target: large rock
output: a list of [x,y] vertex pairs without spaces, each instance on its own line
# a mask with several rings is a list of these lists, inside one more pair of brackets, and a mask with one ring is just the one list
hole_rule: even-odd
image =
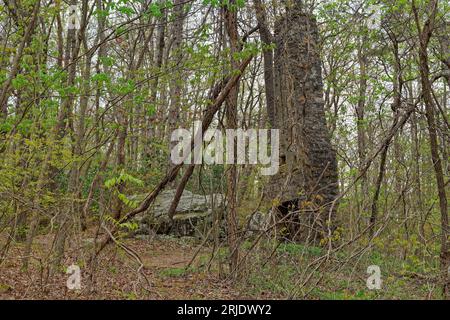
[[[213,212],[217,212],[217,210],[221,210],[224,204],[224,197],[220,194],[203,195],[195,194],[187,190],[183,192],[176,210],[172,224],[168,216],[168,211],[175,196],[176,190],[165,190],[157,197],[153,205],[145,212],[134,220],[140,225],[135,234],[149,234],[153,233],[166,234],[170,233],[180,236],[191,236],[197,233],[205,233],[213,220]],[[146,195],[133,197],[138,201],[142,200]]]

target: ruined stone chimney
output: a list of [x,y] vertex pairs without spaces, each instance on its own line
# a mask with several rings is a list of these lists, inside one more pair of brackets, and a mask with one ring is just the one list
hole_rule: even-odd
[[[328,229],[326,222],[329,214],[329,203],[335,199],[338,193],[338,180],[336,154],[332,147],[326,123],[324,108],[321,62],[318,45],[318,29],[315,19],[311,14],[303,12],[299,1],[288,8],[285,16],[278,21],[275,27],[276,44],[274,65],[275,73],[275,127],[280,129],[280,172],[271,178],[268,189],[268,196],[273,199],[277,198],[281,203],[279,209],[283,215],[292,210],[296,212],[289,221],[289,237],[295,240],[304,239],[308,237],[316,239],[325,237]],[[310,227],[305,229],[297,226],[306,224]],[[312,229],[321,231],[309,233]]]

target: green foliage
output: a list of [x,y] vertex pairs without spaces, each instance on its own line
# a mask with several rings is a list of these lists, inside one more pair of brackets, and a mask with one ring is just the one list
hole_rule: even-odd
[[121,230],[133,231],[137,230],[139,226],[138,225],[136,222],[121,222],[117,220],[110,216],[107,216],[103,219],[105,219],[105,221],[110,223],[118,228],[123,229]]
[[104,184],[109,189],[120,184],[125,183],[123,182],[128,183],[140,186],[143,186],[143,181],[139,179],[132,176],[133,175],[127,174],[123,169],[117,177],[106,180]]
[[323,248],[311,246],[305,246],[301,244],[291,243],[283,243],[278,246],[277,251],[277,252],[282,253],[287,253],[291,255],[300,255],[305,254],[313,256],[320,256],[323,254],[322,249]]
[[108,189],[113,189],[114,194],[118,197],[121,202],[131,208],[135,208],[138,206],[139,202],[129,198],[124,194],[119,191],[118,187],[122,185],[127,184],[138,186],[144,186],[144,182],[141,180],[132,176],[132,175],[128,174],[122,169],[120,173],[117,177],[110,178],[104,182],[104,186]]
[[162,16],[162,12],[160,6],[156,3],[151,3],[148,10],[149,10],[150,14],[156,17],[160,17]]

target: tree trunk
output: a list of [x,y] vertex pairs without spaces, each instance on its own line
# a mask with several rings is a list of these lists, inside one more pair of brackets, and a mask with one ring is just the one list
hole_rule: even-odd
[[[184,10],[184,0],[175,0],[173,11],[174,15],[173,30],[172,28],[173,40],[171,50],[171,67],[173,68],[171,81],[170,82],[170,101],[168,119],[168,127],[167,138],[169,142],[169,152],[173,149],[177,142],[172,142],[170,138],[173,130],[175,130],[177,125],[179,125],[179,120],[181,108],[182,82],[182,40],[183,36]],[[173,166],[169,157],[169,164],[168,169],[170,170]]]
[[262,4],[260,0],[254,0],[254,5],[259,28],[260,37],[261,41],[265,47],[263,50],[264,68],[265,94],[266,107],[269,123],[272,127],[275,125],[274,103],[275,99],[274,82],[273,57],[273,50],[271,46],[273,42],[273,37],[269,29],[267,21],[265,9]]
[[[230,271],[235,273],[238,265],[239,257],[238,243],[237,234],[238,230],[237,221],[237,169],[236,164],[232,164],[228,167],[227,180],[227,222],[228,242],[230,253]],[[224,18],[230,46],[231,56],[233,57],[239,50],[238,36],[237,13],[231,6],[236,3],[232,0],[229,6],[225,6],[224,11]],[[237,109],[239,86],[239,82],[237,82],[235,86],[231,89],[229,94],[226,99],[226,123],[228,129],[237,129],[238,120],[237,117]],[[235,70],[239,67],[238,61],[233,58],[232,57],[231,64],[232,69]],[[236,141],[233,141],[233,147],[234,161],[236,161]]]
[[428,46],[435,24],[437,9],[437,1],[431,1],[430,5],[432,9],[429,17],[422,28],[420,24],[418,11],[413,2],[413,9],[417,28],[419,32],[419,40],[420,44],[419,51],[420,73],[423,97],[425,105],[425,110],[429,135],[431,156],[435,173],[436,183],[439,201],[439,205],[441,217],[441,246],[440,261],[443,293],[445,297],[450,298],[449,270],[450,264],[449,239],[449,228],[448,207],[444,177],[441,159],[439,153],[439,148],[437,134],[437,125],[435,117],[435,113],[436,107],[433,99],[432,86],[429,78],[430,74],[428,58]]

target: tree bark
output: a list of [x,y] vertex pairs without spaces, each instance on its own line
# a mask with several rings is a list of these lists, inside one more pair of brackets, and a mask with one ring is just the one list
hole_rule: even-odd
[[435,174],[437,190],[438,194],[441,219],[441,244],[440,261],[443,293],[446,298],[450,297],[449,269],[450,265],[449,238],[449,228],[448,207],[444,177],[441,159],[439,154],[439,150],[437,134],[437,126],[435,113],[436,107],[433,98],[432,87],[430,79],[430,74],[428,58],[428,46],[434,29],[437,11],[437,0],[429,2],[432,9],[428,18],[422,27],[420,23],[418,10],[413,0],[413,10],[417,29],[419,33],[419,53],[420,73],[422,88],[423,99],[425,104],[425,110],[429,136],[431,157]]
[[28,44],[35,29],[35,25],[37,20],[41,1],[37,0],[35,4],[28,26],[22,39],[12,62],[12,66],[10,71],[5,82],[4,82],[0,92],[0,98],[1,118],[6,119],[8,114],[7,103],[9,96],[9,92],[12,82],[17,75],[21,58],[26,45]]
[[271,46],[273,42],[273,37],[268,26],[266,14],[265,9],[261,1],[262,0],[254,0],[254,5],[259,28],[260,38],[263,45],[264,72],[265,90],[265,95],[266,107],[269,123],[273,128],[275,124],[275,109],[274,105],[275,101],[274,73],[273,64],[273,50]]
[[[236,267],[237,269],[239,258],[238,242],[237,235],[238,231],[237,220],[237,168],[235,162],[227,168],[227,223],[228,243],[230,255],[230,270],[232,273],[237,272]],[[234,58],[235,54],[239,52],[237,16],[236,9],[232,9],[235,1],[231,0],[229,5],[224,6],[224,20],[229,42],[232,59],[231,60],[231,66],[234,71],[239,67],[238,62]],[[228,129],[237,129],[238,125],[237,112],[239,85],[239,80],[231,90],[226,99],[226,124]],[[237,153],[236,142],[234,138],[233,145],[234,162],[236,161]]]

